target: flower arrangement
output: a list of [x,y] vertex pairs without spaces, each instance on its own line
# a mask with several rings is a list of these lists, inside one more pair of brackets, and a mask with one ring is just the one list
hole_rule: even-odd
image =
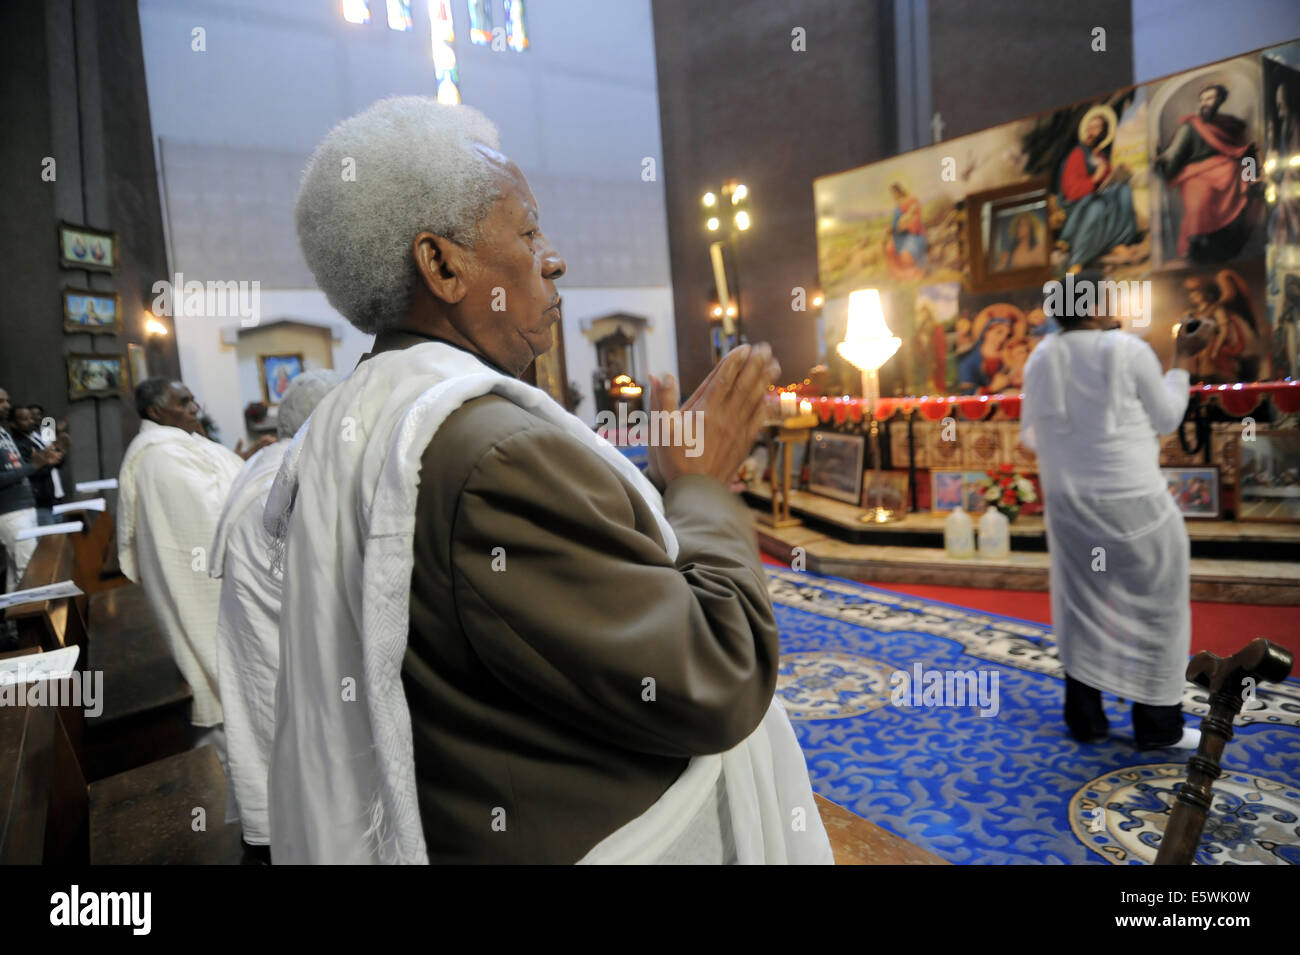
[[1007,463],[986,472],[986,477],[979,482],[979,486],[987,503],[1002,512],[1009,522],[1014,522],[1023,506],[1038,500],[1033,484],[1028,478],[1014,471],[1011,464]]

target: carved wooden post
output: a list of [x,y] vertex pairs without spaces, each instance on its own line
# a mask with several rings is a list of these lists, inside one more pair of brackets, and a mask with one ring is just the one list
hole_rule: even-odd
[[1201,724],[1202,737],[1197,752],[1189,758],[1188,781],[1180,786],[1155,861],[1158,866],[1192,864],[1211,805],[1213,781],[1222,775],[1219,762],[1226,744],[1233,736],[1233,720],[1241,710],[1246,697],[1245,680],[1253,680],[1251,687],[1263,681],[1278,682],[1289,676],[1293,661],[1292,653],[1258,637],[1230,658],[1222,659],[1209,652],[1198,653],[1190,662],[1186,674],[1188,679],[1210,690],[1210,711]]

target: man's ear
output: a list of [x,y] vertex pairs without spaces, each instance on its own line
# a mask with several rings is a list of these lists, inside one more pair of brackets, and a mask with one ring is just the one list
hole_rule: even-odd
[[413,239],[412,253],[421,282],[434,297],[448,304],[456,304],[464,298],[468,291],[467,276],[469,261],[464,248],[450,239],[427,232],[422,232]]

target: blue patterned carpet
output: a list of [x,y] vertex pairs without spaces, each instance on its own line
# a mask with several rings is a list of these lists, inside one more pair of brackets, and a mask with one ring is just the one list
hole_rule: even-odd
[[[1185,778],[1186,752],[1134,749],[1128,705],[1105,696],[1113,733],[1106,743],[1084,747],[1069,738],[1062,720],[1063,679],[1050,627],[897,594],[844,580],[769,568],[769,585],[781,630],[782,660],[778,687],[804,750],[816,791],[863,817],[957,864],[1141,864],[1153,861],[1176,784]],[[1300,681],[1263,689],[1241,717],[1223,758],[1224,774],[1215,785],[1214,809],[1196,861],[1202,864],[1300,864]],[[930,671],[973,671],[988,691],[996,674],[997,715],[979,716],[989,697],[962,705],[899,705],[894,699],[928,703],[891,674],[901,670],[914,677],[919,663],[922,678]],[[1189,683],[1183,700],[1189,726],[1197,727],[1209,704],[1204,692]]]

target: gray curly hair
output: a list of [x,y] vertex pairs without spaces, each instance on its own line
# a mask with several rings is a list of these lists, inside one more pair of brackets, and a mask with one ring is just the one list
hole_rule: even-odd
[[318,369],[301,373],[293,379],[285,391],[277,410],[277,437],[281,439],[293,437],[306,421],[317,405],[342,379],[337,372],[327,369]]
[[412,255],[412,239],[424,230],[472,248],[478,238],[478,226],[500,194],[495,167],[474,145],[498,148],[499,136],[494,124],[471,106],[442,104],[430,97],[409,96],[384,99],[336,126],[319,145],[306,168],[296,202],[295,217],[300,246],[318,284],[332,306],[362,332],[373,333],[400,325],[406,318],[418,277]]

